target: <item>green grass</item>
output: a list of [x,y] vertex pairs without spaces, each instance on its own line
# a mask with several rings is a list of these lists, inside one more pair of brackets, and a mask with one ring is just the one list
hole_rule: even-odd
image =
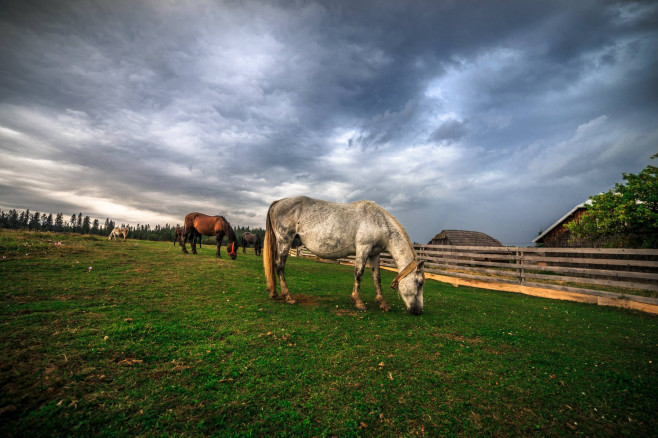
[[[385,314],[374,304],[374,289],[368,272],[364,278],[362,295],[369,309],[362,313],[354,310],[349,296],[353,283],[351,267],[289,258],[287,270],[289,286],[299,305],[268,300],[260,256],[239,253],[238,260],[214,259],[215,247],[204,246],[198,255],[185,255],[170,243],[139,241],[116,242],[98,237],[0,230],[0,433],[4,436],[133,435],[296,436],[356,436],[517,435],[657,436],[658,328],[656,317],[632,311],[451,286],[428,280],[425,287],[425,312],[420,316],[407,315],[401,300],[389,288],[384,293],[393,310]],[[382,284],[389,285],[395,274],[383,270]]]

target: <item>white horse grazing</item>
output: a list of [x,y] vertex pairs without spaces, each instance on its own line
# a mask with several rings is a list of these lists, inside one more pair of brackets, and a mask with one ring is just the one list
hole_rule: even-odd
[[283,298],[292,305],[296,302],[290,294],[285,280],[284,269],[289,250],[295,236],[299,237],[303,245],[319,257],[333,259],[355,255],[355,281],[351,297],[357,309],[362,310],[366,308],[360,296],[360,285],[366,262],[370,264],[376,291],[376,301],[384,311],[391,310],[382,294],[379,268],[380,252],[387,251],[392,255],[398,269],[398,274],[390,287],[398,290],[409,312],[417,315],[423,311],[423,288],[424,280],[423,261],[417,261],[415,252],[408,236],[401,224],[389,213],[373,202],[365,201],[343,204],[303,197],[292,197],[272,202],[267,214],[266,233],[263,251],[263,262],[270,299],[278,299],[276,279],[278,273]]
[[117,239],[121,236],[123,237],[124,243],[126,239],[129,232],[129,228],[125,228],[115,227],[110,234],[108,238],[110,240],[111,240],[116,237]]

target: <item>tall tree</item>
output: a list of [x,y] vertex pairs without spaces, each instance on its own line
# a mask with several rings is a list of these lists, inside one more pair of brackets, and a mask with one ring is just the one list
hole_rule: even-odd
[[[572,234],[573,238],[585,240],[597,246],[634,247],[658,248],[658,168],[650,164],[638,174],[622,174],[626,183],[619,183],[608,192],[590,197],[591,202],[582,218],[567,225]],[[650,158],[655,159],[658,153]]]
[[84,234],[89,234],[91,227],[91,220],[89,216],[85,216],[82,223],[81,232]]
[[27,210],[21,213],[20,218],[20,227],[23,228],[27,228],[29,223],[30,217],[30,212],[28,208]]
[[56,231],[63,231],[64,225],[63,215],[61,212],[57,214],[56,217],[54,225]]
[[10,228],[19,228],[19,216],[18,212],[14,209],[13,209],[9,211],[8,220],[8,224]]
[[35,212],[34,214],[30,216],[29,221],[28,228],[31,230],[35,230],[40,228],[40,214],[39,212]]
[[52,213],[50,213],[43,222],[42,225],[43,226],[45,230],[51,231],[53,228],[54,224],[53,217]]

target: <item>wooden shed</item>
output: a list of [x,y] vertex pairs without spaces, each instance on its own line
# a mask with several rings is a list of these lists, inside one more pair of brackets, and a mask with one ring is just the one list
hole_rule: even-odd
[[533,243],[547,247],[573,247],[582,246],[582,242],[574,242],[570,240],[571,232],[564,226],[567,224],[575,220],[577,220],[584,214],[587,209],[586,204],[592,201],[587,201],[576,206],[554,223],[549,228],[534,239]]
[[464,246],[503,246],[500,241],[484,233],[475,231],[455,230],[443,230],[433,238],[428,244],[431,245],[441,245]]

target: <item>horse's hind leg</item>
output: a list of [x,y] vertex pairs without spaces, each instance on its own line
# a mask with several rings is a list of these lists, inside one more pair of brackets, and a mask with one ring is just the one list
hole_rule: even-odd
[[190,236],[190,231],[186,230],[185,230],[182,235],[181,237],[180,244],[183,253],[187,254],[188,252],[186,248],[186,244],[188,239],[189,234]]
[[[281,293],[286,302],[290,304],[295,304],[296,302],[290,293],[285,279],[285,265],[292,242],[292,239],[288,242],[277,242],[278,248],[278,256],[275,264],[277,272],[280,282],[281,289]],[[272,298],[277,298],[275,294]]]
[[191,236],[190,242],[192,250],[192,254],[197,254],[196,245],[197,234],[195,230],[193,228],[190,232],[190,236]]
[[366,307],[362,300],[360,296],[360,286],[362,277],[365,269],[365,265],[367,257],[367,253],[364,251],[360,251],[357,247],[357,252],[355,260],[355,272],[354,274],[355,280],[352,293],[351,298],[354,302],[357,309],[361,311],[365,311]]
[[380,254],[369,256],[368,262],[370,266],[372,272],[372,276],[375,287],[376,293],[376,301],[379,305],[381,309],[388,312],[390,310],[390,306],[386,302],[383,296],[381,288],[381,281],[379,264],[380,260]]

